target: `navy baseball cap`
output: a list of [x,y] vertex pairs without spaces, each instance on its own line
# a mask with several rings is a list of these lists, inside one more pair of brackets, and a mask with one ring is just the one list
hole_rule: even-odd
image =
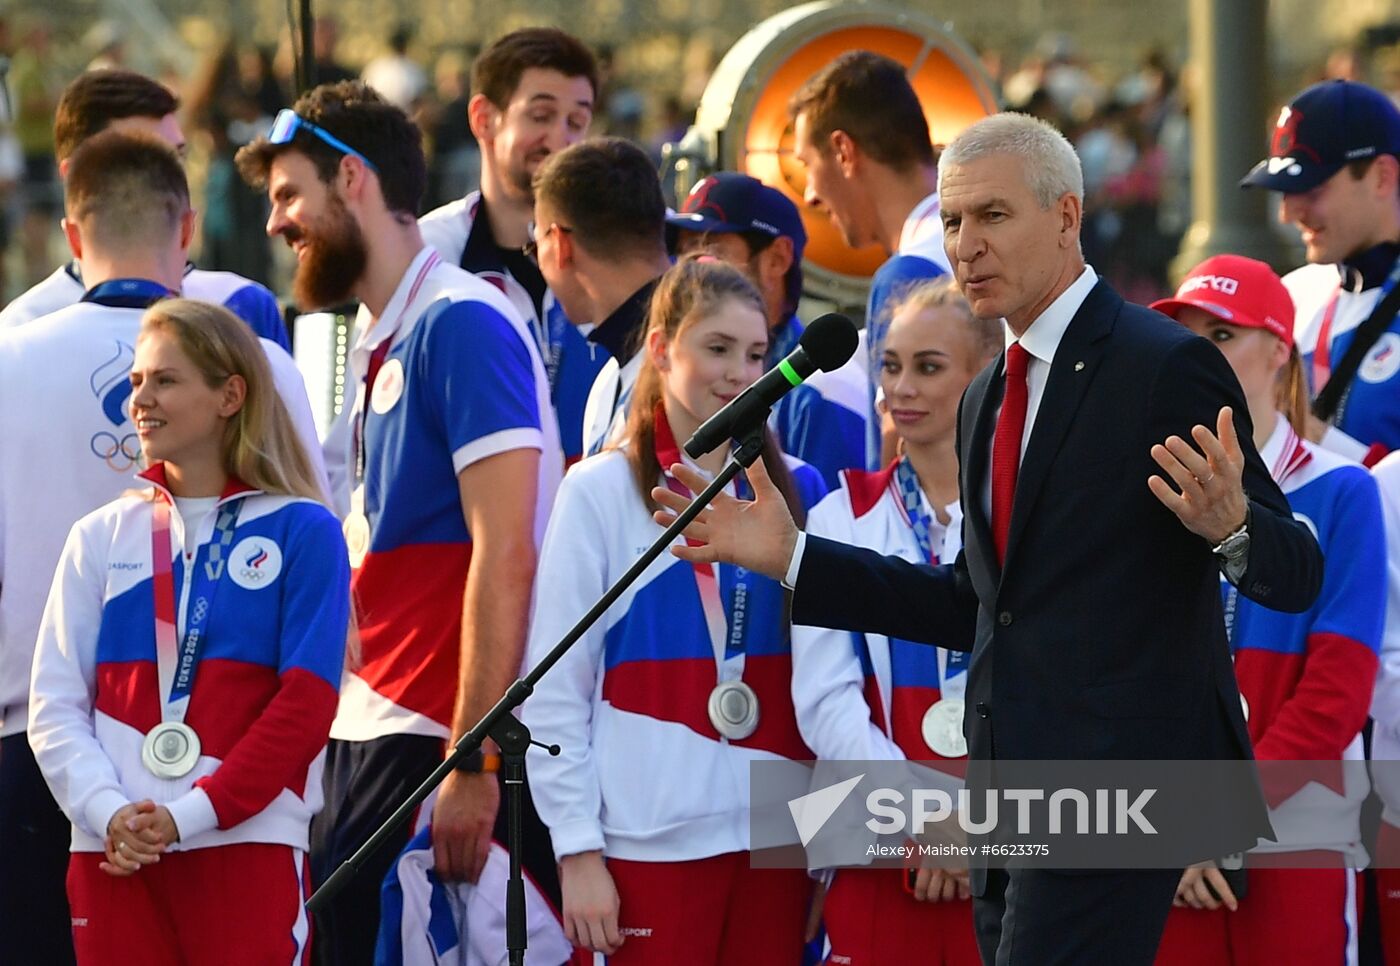
[[1240,183],[1240,187],[1259,187],[1287,193],[1298,193],[1313,190],[1348,163],[1387,154],[1400,155],[1400,111],[1387,95],[1368,85],[1333,79],[1308,87],[1281,111],[1272,136],[1270,152]]
[[752,232],[773,237],[787,237],[793,240],[795,262],[800,262],[806,240],[806,233],[797,205],[781,192],[748,175],[732,172],[720,172],[708,176],[695,185],[682,204],[680,211],[667,216],[667,223],[672,228],[697,232],[725,233]]

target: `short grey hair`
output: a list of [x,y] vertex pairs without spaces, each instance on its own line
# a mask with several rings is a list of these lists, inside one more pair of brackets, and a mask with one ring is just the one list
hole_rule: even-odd
[[949,166],[962,165],[994,154],[1011,154],[1022,160],[1028,185],[1043,210],[1067,193],[1073,193],[1082,203],[1084,196],[1083,172],[1079,159],[1069,140],[1051,124],[1027,114],[1003,112],[980,119],[962,131],[942,152],[938,166],[940,183]]

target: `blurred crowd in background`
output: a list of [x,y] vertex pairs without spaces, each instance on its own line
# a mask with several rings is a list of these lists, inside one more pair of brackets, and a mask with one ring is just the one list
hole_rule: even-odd
[[[1063,34],[1048,34],[1023,53],[973,42],[1004,106],[1043,117],[1067,133],[1081,154],[1086,184],[1085,257],[1130,300],[1145,303],[1169,293],[1168,267],[1191,220],[1191,67],[1163,49],[1146,50],[1130,71],[1099,62]],[[52,117],[58,95],[77,72],[100,66],[128,66],[130,49],[143,41],[135,31],[107,18],[61,42],[53,23],[28,13],[0,19],[0,305],[42,278],[68,257],[58,226],[62,198],[53,159]],[[295,99],[294,62],[290,39],[273,48],[228,35],[190,71],[168,70],[162,78],[181,98],[191,180],[201,218],[195,257],[201,268],[234,271],[286,294],[290,261],[263,234],[266,200],[239,180],[232,161],[236,149],[267,128],[273,115]],[[332,15],[315,19],[313,39],[318,82],[361,77],[413,116],[427,136],[431,176],[424,211],[461,197],[476,186],[480,158],[466,112],[471,64],[479,43],[429,48],[406,22],[385,36],[380,53],[360,63],[343,58],[343,25]],[[669,90],[644,82],[627,69],[626,51],[597,45],[603,85],[591,133],[624,136],[647,148],[660,168],[665,164],[664,146],[684,136],[721,51],[702,43],[689,48]],[[1338,49],[1301,79],[1305,83],[1333,77],[1370,82],[1400,99],[1399,46]]]

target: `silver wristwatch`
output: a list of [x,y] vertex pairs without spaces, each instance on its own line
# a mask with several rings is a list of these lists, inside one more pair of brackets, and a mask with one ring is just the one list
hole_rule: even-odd
[[1229,534],[1218,544],[1212,548],[1212,552],[1227,563],[1238,561],[1246,555],[1250,545],[1250,535],[1248,531],[1249,517],[1247,513],[1245,522],[1241,524],[1239,528]]

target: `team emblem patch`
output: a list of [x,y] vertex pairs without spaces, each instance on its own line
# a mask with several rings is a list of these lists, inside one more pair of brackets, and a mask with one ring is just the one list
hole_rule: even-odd
[[247,590],[259,590],[272,585],[280,574],[282,563],[282,555],[279,547],[272,539],[265,537],[248,537],[239,542],[234,548],[229,558],[229,574],[234,583]]
[[1389,381],[1400,369],[1400,335],[1393,333],[1384,333],[1370,350],[1358,369],[1358,375],[1363,381],[1374,384]]
[[376,414],[383,415],[394,407],[402,395],[405,384],[405,376],[402,361],[396,358],[391,358],[384,362],[376,377],[371,397],[371,407]]
[[104,461],[108,468],[125,476],[129,474],[141,457],[139,438],[129,422],[128,403],[132,390],[129,377],[134,355],[133,347],[121,341],[114,341],[112,357],[89,374],[89,386],[94,397],[98,402],[103,415],[110,425],[96,432],[90,439],[90,450],[95,457]]

